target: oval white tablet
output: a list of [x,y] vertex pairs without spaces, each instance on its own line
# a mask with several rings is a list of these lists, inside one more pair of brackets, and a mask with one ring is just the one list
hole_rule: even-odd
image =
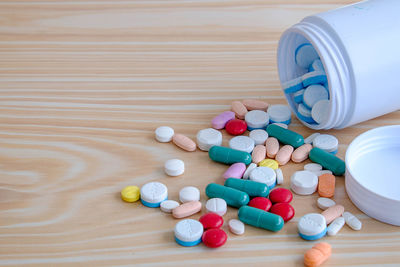
[[267,111],[270,121],[276,123],[289,123],[291,119],[291,112],[290,108],[286,105],[277,104],[275,105],[270,105]]
[[182,241],[187,242],[193,242],[198,240],[202,237],[203,231],[203,226],[199,221],[191,219],[186,219],[179,221],[175,226],[174,233],[176,238]]
[[162,142],[169,142],[171,141],[174,134],[174,130],[170,127],[166,126],[159,126],[155,131],[155,137],[157,141]]
[[163,184],[159,182],[149,182],[142,186],[140,190],[140,197],[145,201],[151,203],[159,203],[165,200],[168,196],[168,192],[167,187]]
[[330,102],[329,100],[320,100],[312,107],[311,116],[315,122],[320,123],[324,122],[325,121],[329,118]]
[[171,160],[167,160],[164,165],[164,170],[167,175],[172,176],[178,176],[184,173],[185,168],[184,167],[184,163],[182,160],[178,159],[169,159]]
[[314,84],[307,87],[304,92],[303,97],[303,102],[307,107],[311,108],[319,101],[324,100],[328,100],[329,97],[328,92],[324,86],[318,84]]
[[279,185],[283,184],[284,178],[282,171],[280,168],[276,168],[278,169],[275,169],[276,175],[276,181],[278,185]]
[[319,133],[315,133],[311,134],[311,135],[304,139],[304,143],[308,144],[312,144],[314,139],[321,134]]
[[276,175],[275,171],[271,168],[267,167],[256,167],[250,174],[249,178],[250,180],[255,181],[266,184],[269,186],[271,186],[275,184],[276,180]]
[[327,233],[329,236],[333,236],[337,234],[344,225],[345,223],[345,219],[341,216],[337,218],[327,227]]
[[220,198],[210,198],[206,203],[206,209],[208,212],[212,212],[217,214],[221,216],[225,215],[227,211],[227,204],[225,200]]
[[310,171],[313,172],[317,172],[322,170],[322,166],[320,164],[314,163],[309,163],[305,165],[304,166],[304,170]]
[[244,234],[245,230],[245,226],[244,223],[239,220],[235,219],[231,219],[230,221],[229,219],[228,225],[229,229],[232,233],[236,235],[240,235]]
[[343,215],[345,221],[347,225],[351,227],[354,230],[361,230],[362,226],[362,224],[360,220],[351,213],[349,212],[344,212]]
[[247,168],[242,178],[245,179],[249,179],[249,176],[253,169],[254,170],[257,166],[257,164],[255,163],[250,163]]
[[163,212],[170,213],[171,213],[173,209],[181,205],[176,201],[172,200],[166,200],[162,202],[161,201],[160,208]]
[[335,136],[327,134],[319,134],[313,141],[313,146],[316,147],[317,147],[328,152],[333,152],[337,150],[338,148],[338,140]]
[[229,146],[230,148],[246,152],[250,153],[253,151],[255,144],[254,140],[249,137],[245,136],[235,136],[237,137],[233,137],[229,142]]
[[253,110],[246,113],[245,117],[245,121],[250,130],[253,129],[259,129],[264,128],[268,125],[269,121],[269,117],[267,113],[263,111],[259,110]]
[[196,138],[197,136],[197,144],[200,150],[207,151],[213,146],[220,146],[222,143],[222,136],[221,132],[212,128],[206,128],[208,129],[203,129],[198,132]]
[[313,194],[316,190],[318,185],[318,178],[316,174],[312,172],[308,171],[296,171],[291,177],[291,183],[290,188],[291,186],[292,191],[299,195],[309,195]]
[[268,137],[268,133],[263,129],[258,129],[250,131],[249,136],[250,138],[254,140],[255,145],[259,145],[264,144],[266,140]]
[[326,222],[325,217],[320,214],[316,213],[309,213],[300,218],[299,222],[298,223],[298,230],[301,234],[309,236],[314,236],[320,234],[325,231],[326,226]]
[[198,188],[192,186],[188,186],[183,188],[179,191],[179,199],[181,202],[182,203],[193,201],[199,201],[200,199],[200,192]]
[[317,201],[317,205],[320,209],[324,210],[328,209],[328,208],[333,206],[337,204],[336,203],[334,200],[328,198],[320,197]]

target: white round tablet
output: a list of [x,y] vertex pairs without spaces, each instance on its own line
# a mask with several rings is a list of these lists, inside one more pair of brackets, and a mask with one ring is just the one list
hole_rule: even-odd
[[276,175],[275,171],[271,168],[267,167],[256,167],[250,174],[249,179],[255,181],[263,183],[268,185],[269,187],[274,185],[276,181]]
[[328,100],[329,97],[328,92],[324,86],[317,84],[313,84],[315,85],[311,85],[306,88],[303,97],[303,101],[306,106],[310,108],[311,108],[315,105],[314,104],[321,100]]
[[221,216],[225,215],[227,211],[227,204],[225,200],[220,198],[210,198],[206,203],[206,210],[209,212],[215,213]]
[[187,242],[193,242],[198,240],[202,237],[203,231],[203,226],[199,221],[191,219],[186,219],[179,221],[175,226],[174,233],[176,238],[182,241]]
[[182,203],[193,201],[199,201],[200,199],[200,192],[198,188],[192,186],[189,186],[182,188],[179,193],[179,199],[181,202]]
[[304,143],[308,144],[312,144],[314,139],[319,135],[321,134],[319,133],[314,133],[312,134],[306,138],[304,139]]
[[290,108],[286,105],[277,104],[275,105],[270,105],[268,108],[267,112],[269,116],[271,123],[282,123],[289,124],[291,119],[291,112]]
[[255,145],[259,145],[264,144],[266,140],[268,137],[268,133],[263,129],[258,129],[250,131],[249,136],[250,138],[254,140]]
[[337,150],[338,148],[338,140],[335,136],[327,134],[322,134],[318,136],[313,140],[313,146],[316,147],[317,147],[328,152],[333,152]]
[[320,209],[325,210],[328,208],[333,206],[337,204],[336,203],[334,200],[328,198],[320,197],[317,201],[317,205]]
[[236,235],[240,235],[244,234],[245,230],[245,226],[244,223],[239,220],[235,219],[230,219],[228,223],[229,229],[232,233]]
[[307,108],[304,104],[300,103],[298,106],[298,111],[302,116],[307,117],[311,117],[311,110]]
[[197,135],[197,144],[199,148],[200,149],[204,151],[209,151],[209,149],[213,146],[220,146],[222,143],[222,136],[221,132],[212,128],[206,128],[208,129],[203,129],[198,132]]
[[328,100],[321,100],[317,102],[316,102],[312,108],[311,115],[311,116],[315,122],[320,123],[321,123],[327,120],[329,116],[330,105],[330,101]]
[[243,175],[243,179],[249,179],[249,176],[253,169],[254,170],[257,166],[257,164],[255,163],[251,163],[247,168],[244,174]]
[[310,171],[313,172],[318,172],[322,170],[322,166],[320,164],[314,163],[309,163],[305,165],[304,166],[304,170]]
[[185,167],[184,168],[184,163],[182,160],[178,159],[169,159],[171,160],[167,160],[164,165],[164,170],[167,175],[172,176],[178,176],[184,173]]
[[276,168],[278,169],[275,169],[276,175],[276,181],[278,185],[279,185],[283,184],[284,178],[282,171],[280,168]]
[[294,192],[299,195],[310,195],[314,193],[317,189],[318,183],[318,177],[315,173],[308,171],[296,171],[291,177],[291,182],[290,186],[293,192]]
[[155,137],[157,141],[162,142],[169,142],[171,141],[174,134],[174,130],[170,127],[166,126],[159,126],[155,131]]
[[255,144],[254,140],[249,137],[245,136],[235,136],[237,137],[233,137],[229,142],[229,146],[230,148],[246,152],[250,153],[253,151]]
[[181,205],[176,201],[172,200],[166,200],[162,202],[161,201],[160,208],[163,212],[170,213],[172,212],[172,210]]
[[281,127],[285,129],[288,129],[288,125],[284,123],[271,123],[273,124]]
[[165,200],[166,200],[168,196],[168,192],[167,187],[163,184],[159,182],[149,182],[142,186],[140,190],[140,198],[146,202],[153,203],[160,203]]
[[248,127],[250,130],[255,129],[259,129],[264,128],[268,125],[269,121],[269,117],[267,113],[263,111],[259,110],[253,110],[246,113],[245,118],[245,123],[246,121]]
[[315,236],[320,234],[324,232],[326,228],[326,222],[325,217],[320,214],[316,213],[309,213],[300,218],[300,219],[298,223],[298,229],[299,233],[300,233],[307,236]]

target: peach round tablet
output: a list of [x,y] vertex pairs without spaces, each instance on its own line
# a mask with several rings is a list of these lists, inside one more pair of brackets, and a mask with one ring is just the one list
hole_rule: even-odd
[[325,242],[321,242],[316,244],[304,254],[304,265],[308,267],[315,267],[319,266],[328,259],[331,255],[331,247],[329,244]]
[[178,218],[182,218],[190,216],[200,211],[202,206],[201,202],[197,201],[192,201],[184,203],[172,210],[172,213],[173,217]]
[[271,158],[275,158],[275,157],[279,150],[279,143],[277,139],[273,137],[268,137],[265,144],[267,153],[267,157]]
[[336,205],[331,207],[330,207],[321,213],[325,218],[326,219],[326,223],[329,224],[335,219],[339,217],[343,214],[344,210],[344,207],[341,205]]
[[196,150],[196,144],[193,140],[186,136],[182,134],[174,134],[172,140],[175,145],[186,151],[187,151],[191,152]]
[[291,157],[292,161],[296,163],[300,163],[307,159],[310,151],[311,151],[312,147],[312,145],[310,144],[303,144],[303,145],[294,150]]
[[233,101],[231,104],[231,111],[233,111],[238,119],[244,119],[246,114],[248,112],[246,107],[239,101]]
[[252,99],[246,99],[242,101],[242,102],[247,109],[247,110],[251,111],[252,110],[259,110],[266,111],[268,107],[268,103],[260,100]]
[[294,149],[291,145],[285,145],[280,149],[276,155],[275,160],[280,164],[278,165],[283,165],[287,164],[290,159]]
[[335,192],[335,176],[331,174],[326,173],[319,176],[318,192],[319,196],[329,198],[333,197]]
[[266,155],[266,147],[262,145],[258,145],[253,149],[252,156],[252,162],[257,164],[261,161],[265,159]]

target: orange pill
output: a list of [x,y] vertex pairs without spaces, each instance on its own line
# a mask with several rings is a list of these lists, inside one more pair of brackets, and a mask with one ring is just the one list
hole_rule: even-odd
[[201,211],[202,206],[201,202],[197,201],[189,201],[191,202],[186,202],[177,207],[172,210],[172,213],[173,217],[178,218],[182,218],[190,216],[200,211]]
[[252,110],[259,110],[266,111],[268,107],[269,104],[266,102],[260,100],[252,99],[246,99],[242,101],[242,102],[247,109],[247,110],[251,111]]
[[262,145],[257,145],[253,150],[252,155],[251,153],[252,158],[252,162],[257,164],[261,161],[265,159],[266,155],[266,147]]
[[331,174],[327,173],[319,176],[318,191],[319,196],[329,198],[334,196],[335,190],[335,176]]
[[342,215],[344,211],[344,207],[341,205],[335,205],[330,207],[321,213],[325,218],[326,219],[326,223],[329,224],[334,220]]
[[310,249],[305,253],[304,258],[304,265],[308,267],[315,267],[319,266],[328,259],[331,255],[331,247],[328,243],[324,242],[323,242],[315,244],[311,249]]
[[248,111],[246,107],[244,106],[242,102],[238,101],[233,101],[231,104],[231,111],[233,111],[238,119],[244,119]]
[[303,145],[294,150],[294,151],[292,154],[291,158],[293,162],[298,163],[302,162],[308,158],[309,153],[313,147],[312,146],[311,144],[303,144]]
[[279,150],[279,142],[276,138],[272,137],[268,137],[265,143],[267,156],[267,157],[271,158],[275,158],[275,157]]
[[278,165],[283,165],[287,164],[287,163],[290,159],[294,149],[293,146],[289,145],[284,145],[283,147],[279,149],[278,153],[276,155],[275,160],[280,164]]
[[186,136],[182,134],[174,134],[172,140],[174,144],[184,150],[191,152],[196,150],[196,144],[193,140]]

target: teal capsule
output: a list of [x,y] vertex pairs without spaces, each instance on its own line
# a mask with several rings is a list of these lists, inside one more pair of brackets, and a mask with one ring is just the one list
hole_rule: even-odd
[[220,146],[213,146],[209,151],[209,156],[213,161],[220,162],[226,164],[231,164],[239,162],[241,162],[247,165],[251,163],[251,156],[249,153],[242,151],[236,150],[231,148]]
[[233,188],[227,187],[219,184],[211,183],[209,184],[208,184],[205,191],[207,196],[210,198],[220,198],[224,199],[227,203],[227,205],[239,208],[240,207],[247,204],[249,201],[249,195],[246,193]]
[[248,206],[243,206],[239,209],[238,214],[239,220],[246,224],[272,231],[276,232],[282,229],[284,225],[284,219],[280,216],[263,210]]
[[281,127],[277,125],[271,124],[267,126],[267,132],[269,136],[277,138],[281,143],[293,146],[295,148],[296,148],[304,144],[304,140],[303,136],[295,132]]
[[238,190],[245,192],[251,197],[256,197],[260,196],[261,197],[267,197],[269,194],[269,189],[267,185],[266,184],[250,180],[246,180],[233,178],[228,178],[225,182],[225,186],[237,189]]
[[321,165],[322,166],[326,169],[330,170],[336,175],[340,176],[344,174],[345,172],[345,162],[339,158],[334,155],[319,148],[315,147],[310,151],[309,156],[310,160]]

